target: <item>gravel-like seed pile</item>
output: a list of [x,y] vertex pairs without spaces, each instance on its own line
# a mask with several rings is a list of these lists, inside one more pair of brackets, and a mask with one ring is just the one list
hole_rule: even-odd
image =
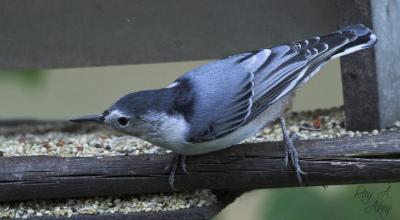
[[67,132],[62,130],[58,131],[52,131],[36,133],[19,133],[8,135],[0,135],[0,152],[5,156],[38,155],[45,155],[69,157],[104,156],[124,155],[128,154],[132,155],[143,154],[156,154],[167,153],[168,151],[162,148],[157,147],[140,139],[130,136],[121,136],[124,135],[112,131],[109,129],[101,129],[96,129],[88,133],[84,132]]
[[77,214],[88,215],[112,213],[122,213],[124,214],[136,212],[148,212],[169,211],[188,208],[208,206],[216,202],[216,196],[208,190],[202,190],[191,193],[176,193],[168,195],[166,194],[150,195],[134,196],[121,198],[111,197],[102,197],[87,199],[50,200],[44,201],[32,201],[0,204],[0,218],[27,218],[37,216],[66,216],[70,217]]
[[[288,129],[296,134],[300,140],[317,139],[325,139],[343,137],[349,136],[348,137],[368,135],[376,135],[388,129],[374,130],[370,132],[350,131],[346,130],[345,127],[344,112],[342,107],[341,107],[324,110],[307,111],[296,113],[298,112],[293,112],[286,117],[286,121]],[[278,141],[282,140],[282,132],[279,122],[266,128],[255,136],[242,141],[245,143],[249,143],[271,141]],[[400,128],[400,121],[396,121],[392,127],[388,128],[390,130],[395,130]]]
[[[54,155],[66,157],[85,156],[103,156],[149,154],[160,154],[170,152],[137,138],[112,131],[112,130],[89,126],[84,129],[71,128],[71,124],[60,123],[57,127],[52,129],[51,125],[45,124],[34,127],[30,126],[8,127],[0,127],[0,155],[7,156],[36,155]],[[370,133],[366,132],[355,132],[345,130],[344,123],[344,114],[342,108],[334,108],[327,110],[320,110],[296,113],[291,113],[286,119],[289,129],[297,134],[300,139],[321,139],[348,136],[377,135],[380,131],[375,130]],[[248,139],[242,142],[252,142],[277,141],[282,139],[281,126],[277,123],[267,128],[255,136]],[[392,129],[400,128],[400,122],[396,122]]]

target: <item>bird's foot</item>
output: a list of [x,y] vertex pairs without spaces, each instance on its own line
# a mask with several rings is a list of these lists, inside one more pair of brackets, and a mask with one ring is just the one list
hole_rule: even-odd
[[299,158],[298,153],[293,143],[298,139],[298,136],[294,133],[290,133],[286,126],[285,120],[283,116],[280,119],[280,123],[282,130],[283,136],[283,140],[285,147],[285,163],[286,167],[288,166],[289,156],[293,166],[295,169],[297,178],[300,184],[302,184],[302,175],[306,175],[306,172],[302,171],[301,167],[299,163]]
[[174,185],[175,179],[175,174],[179,164],[182,170],[185,174],[189,174],[186,167],[186,155],[176,154],[171,161],[165,168],[164,171],[165,175],[169,173],[169,182],[170,186],[173,191],[176,191],[176,189]]
[[[291,158],[291,162],[293,163],[293,158],[296,153],[297,156],[297,151],[294,146],[294,144],[298,139],[298,135],[294,132],[290,132],[289,139],[288,143],[289,142],[291,142],[291,144],[287,144],[286,140],[284,138],[285,152],[285,158],[284,163],[285,161],[285,167],[288,167],[289,165],[288,160],[289,162],[289,158]],[[288,146],[293,146],[292,148]]]

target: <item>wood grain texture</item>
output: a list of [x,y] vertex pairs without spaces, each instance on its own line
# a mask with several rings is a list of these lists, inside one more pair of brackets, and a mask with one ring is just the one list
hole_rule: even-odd
[[245,51],[260,48],[336,30],[336,11],[331,1],[309,0],[296,1],[290,0],[255,0],[251,1],[209,0],[176,0],[172,1],[150,0],[85,0],[61,0],[57,1],[47,0],[19,0],[2,0],[0,4],[0,68],[52,68],[115,65],[219,58]]
[[379,100],[380,128],[386,127],[392,125],[396,120],[400,120],[400,61],[400,23],[400,0],[383,0],[381,1],[371,0],[373,28],[377,34],[379,41],[375,49],[375,62],[376,66]]
[[[367,50],[361,51],[341,58],[341,66],[343,93],[344,99],[346,128],[352,130],[371,130],[380,128],[379,99],[377,80],[377,75],[375,61],[375,52],[373,48]],[[371,5],[369,0],[352,0],[348,1],[344,0],[339,0],[338,4],[343,16],[338,17],[340,26],[345,26],[357,23],[362,23],[371,28],[372,28]],[[342,4],[346,1],[346,5]],[[378,40],[378,44],[380,44],[379,39]]]
[[[64,198],[109,195],[119,195],[160,192],[171,192],[168,182],[168,177],[163,174],[164,167],[172,157],[171,153],[163,155],[149,155],[129,156],[65,158],[48,156],[6,157],[0,158],[0,201],[35,199]],[[379,135],[327,140],[321,140],[303,141],[296,143],[300,156],[300,162],[304,171],[308,173],[304,178],[305,185],[321,185],[400,181],[400,131],[391,131]],[[180,191],[208,188],[215,190],[238,190],[277,187],[299,186],[291,167],[285,169],[283,159],[283,149],[280,142],[263,143],[238,145],[225,150],[204,155],[188,157],[186,166],[191,174],[185,175],[179,171],[176,177],[176,188]]]
[[351,130],[369,130],[385,128],[394,124],[396,120],[400,120],[400,101],[399,97],[400,85],[400,63],[398,62],[400,55],[399,46],[400,48],[400,26],[397,21],[400,19],[400,0],[384,0],[380,1],[370,0],[336,0],[337,7],[341,14],[338,18],[338,22],[340,26],[345,26],[353,24],[362,23],[373,29],[378,39],[378,41],[374,48],[352,54],[341,58],[342,79],[346,120],[346,127]]

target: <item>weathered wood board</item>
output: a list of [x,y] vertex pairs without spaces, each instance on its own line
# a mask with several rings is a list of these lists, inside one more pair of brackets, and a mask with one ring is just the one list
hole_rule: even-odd
[[[164,168],[173,155],[169,154],[151,155],[100,157],[75,157],[67,158],[48,156],[10,157],[0,157],[0,201],[35,199],[64,198],[109,195],[119,195],[160,192],[173,192],[168,183],[168,176],[163,174]],[[303,180],[306,186],[318,185],[345,184],[400,181],[400,131],[390,131],[379,135],[358,137],[350,137],[324,140],[301,141],[296,144],[300,157],[300,161],[304,171],[308,173]],[[229,149],[204,155],[188,157],[187,166],[190,174],[186,175],[179,171],[176,177],[175,186],[180,191],[199,189],[228,190],[241,190],[261,188],[299,186],[293,168],[284,166],[283,149],[280,142],[261,143],[237,145]]]

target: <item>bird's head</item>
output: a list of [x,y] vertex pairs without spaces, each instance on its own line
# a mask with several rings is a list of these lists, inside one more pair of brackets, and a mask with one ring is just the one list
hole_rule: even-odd
[[160,104],[157,100],[160,96],[154,91],[146,91],[131,93],[122,97],[109,108],[102,113],[103,114],[86,116],[72,119],[70,121],[74,122],[83,123],[88,123],[105,124],[110,126],[117,130],[131,134],[137,136],[141,136],[142,132],[147,132],[153,128],[154,117],[152,119],[152,113],[160,108]]

